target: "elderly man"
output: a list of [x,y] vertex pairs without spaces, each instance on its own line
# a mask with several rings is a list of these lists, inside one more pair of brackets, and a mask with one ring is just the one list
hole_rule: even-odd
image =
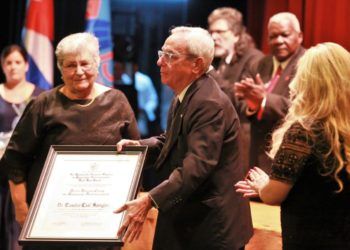
[[123,140],[117,144],[118,151],[125,145],[148,145],[150,149],[149,161],[156,160],[154,165],[156,169],[160,184],[151,190],[148,195],[129,202],[116,211],[128,211],[126,218],[118,234],[126,230],[124,239],[131,241],[139,235],[147,212],[152,206],[157,207],[159,211],[153,249],[225,249],[229,250],[242,249],[252,235],[252,228],[250,212],[248,201],[243,199],[234,192],[231,184],[243,177],[243,172],[238,163],[238,149],[237,138],[239,127],[239,121],[236,113],[228,98],[219,88],[214,80],[206,74],[213,58],[214,50],[214,43],[208,32],[200,28],[178,27],[173,29],[159,53],[159,58],[157,63],[160,68],[162,82],[167,84],[176,94],[172,107],[169,113],[167,132],[160,136],[138,141]]
[[303,40],[302,34],[298,20],[294,14],[286,12],[275,14],[270,19],[268,25],[268,36],[271,55],[264,57],[251,72],[251,78],[247,78],[236,84],[235,89],[236,95],[244,100],[241,110],[249,117],[251,124],[251,137],[250,166],[258,166],[269,173],[271,162],[266,153],[269,146],[269,137],[272,131],[285,115],[289,106],[289,84],[293,78],[296,70],[296,66],[299,59],[303,54],[305,50],[301,45]]

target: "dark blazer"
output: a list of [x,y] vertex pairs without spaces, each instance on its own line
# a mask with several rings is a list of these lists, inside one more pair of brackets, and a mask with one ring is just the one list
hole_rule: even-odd
[[216,82],[221,90],[227,95],[234,106],[236,105],[236,100],[233,86],[229,84],[229,82],[223,79],[222,75],[221,75],[213,68],[207,72],[207,75],[213,78]]
[[[269,150],[269,145],[272,133],[283,117],[287,114],[290,103],[289,98],[289,87],[288,87],[296,72],[296,66],[299,59],[305,52],[305,48],[300,47],[291,58],[288,64],[282,73],[275,87],[272,92],[267,94],[264,110],[261,120],[257,119],[256,115],[250,116],[251,126],[251,139],[250,162],[250,166],[258,166],[270,173],[271,168],[270,167],[272,162],[265,152]],[[270,81],[273,69],[273,60],[271,55],[265,57],[258,63],[256,68],[252,70],[251,77],[255,77],[258,72],[265,83]]]
[[[240,145],[241,166],[245,169],[245,173],[249,170],[250,134],[250,124],[245,115],[245,113],[240,112],[239,107],[239,102],[235,96],[234,91],[234,84],[249,76],[250,70],[253,66],[257,64],[265,55],[259,50],[255,48],[246,48],[243,53],[239,55],[235,55],[230,64],[226,65],[225,70],[219,74],[226,83],[231,91],[231,94],[227,90],[223,90],[229,95],[233,95],[230,98],[235,107],[238,112],[239,118],[241,122],[240,137],[239,145]],[[224,63],[223,59],[220,64]]]
[[239,121],[233,106],[212,78],[205,74],[191,84],[175,115],[173,110],[169,111],[168,130],[164,135],[144,140],[140,142],[151,147],[148,161],[159,155],[155,165],[160,182],[161,183],[149,192],[159,208],[159,212],[153,249],[224,249],[231,250],[238,249],[246,244],[252,235],[252,224],[248,201],[234,191],[233,184],[244,178],[243,171],[238,164],[238,146],[237,139],[239,128]]
[[[224,71],[222,72],[222,76],[224,80],[226,80],[232,85],[236,82],[238,82],[249,75],[249,71],[253,65],[254,65],[264,57],[264,54],[259,50],[255,48],[248,48],[242,55],[236,56],[232,59],[231,63],[226,66]],[[220,64],[221,64],[224,63],[222,60]]]

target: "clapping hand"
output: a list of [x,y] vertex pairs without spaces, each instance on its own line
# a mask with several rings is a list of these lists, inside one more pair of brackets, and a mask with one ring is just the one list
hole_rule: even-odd
[[236,192],[244,194],[243,195],[243,197],[258,197],[259,195],[260,190],[261,190],[267,185],[269,181],[269,177],[264,171],[257,167],[254,167],[254,168],[250,170],[248,174],[246,179],[238,182],[234,185]]
[[259,74],[257,74],[255,78],[255,82],[253,78],[247,78],[235,83],[234,88],[235,94],[238,99],[244,99],[249,109],[252,110],[257,111],[260,107],[262,102],[266,95],[266,91],[265,86]]

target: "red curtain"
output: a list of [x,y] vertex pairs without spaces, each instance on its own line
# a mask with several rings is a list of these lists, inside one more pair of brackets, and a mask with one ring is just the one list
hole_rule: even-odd
[[272,15],[279,12],[288,11],[294,13],[299,19],[304,36],[304,40],[303,45],[307,48],[321,42],[336,42],[350,50],[350,34],[347,30],[350,26],[350,1],[346,0],[258,0],[248,0],[247,21],[248,30],[252,35],[257,43],[257,47],[268,53],[267,36],[267,22]]

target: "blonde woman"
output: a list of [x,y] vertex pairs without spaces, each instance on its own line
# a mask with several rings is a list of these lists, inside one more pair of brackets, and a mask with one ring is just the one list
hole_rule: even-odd
[[270,176],[257,167],[251,170],[246,180],[238,182],[235,186],[238,192],[242,193],[246,197],[252,197],[259,196],[264,203],[275,205],[281,204],[281,218],[283,245],[283,249],[350,249],[350,133],[350,113],[348,109],[350,102],[350,53],[339,45],[332,43],[323,43],[309,49],[300,60],[296,76],[290,86],[292,103],[284,122],[273,134],[273,141],[270,155],[273,159],[272,172]]

